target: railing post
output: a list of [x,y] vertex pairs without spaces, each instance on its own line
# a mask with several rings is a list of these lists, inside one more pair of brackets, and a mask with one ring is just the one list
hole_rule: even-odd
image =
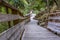
[[3,0],[0,0],[0,4],[2,1]]
[[2,3],[1,5],[2,1],[3,0],[0,0],[0,13],[1,11],[1,7]]
[[[9,20],[8,23],[9,29],[11,26],[11,22]],[[6,6],[6,11],[8,15],[9,13],[9,11],[7,7]]]
[[0,13],[1,11],[1,4],[0,6]]
[[48,20],[50,11],[49,0],[47,0],[47,11],[48,15],[46,25],[46,28],[48,24]]
[[50,13],[50,11],[49,0],[47,0],[47,12]]
[[[18,12],[16,10],[12,10],[12,14],[18,15],[17,14]],[[19,18],[18,20],[14,20],[13,23],[15,25],[19,22]]]

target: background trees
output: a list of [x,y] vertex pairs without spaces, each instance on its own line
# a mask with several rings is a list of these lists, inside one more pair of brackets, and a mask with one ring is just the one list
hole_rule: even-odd
[[46,4],[47,3],[42,0],[6,0],[7,2],[19,9],[22,13],[26,14],[30,12],[32,9],[34,13],[35,12],[36,13],[37,11],[37,13],[41,10],[45,10]]

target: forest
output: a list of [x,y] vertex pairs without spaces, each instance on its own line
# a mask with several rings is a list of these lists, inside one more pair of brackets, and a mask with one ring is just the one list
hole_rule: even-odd
[[[41,24],[44,24],[45,22],[47,22],[48,19],[47,17],[48,17],[49,14],[49,12],[55,12],[56,10],[59,9],[60,5],[59,4],[60,4],[60,0],[4,0],[6,2],[12,5],[15,7],[19,10],[21,11],[22,14],[25,16],[25,15],[30,13],[30,11],[33,11],[33,13],[37,14],[36,18],[35,19],[38,19],[39,23],[37,23],[41,25]],[[7,22],[4,23],[4,22],[3,23],[0,23],[0,33],[3,32],[4,30],[8,29],[8,25]],[[0,12],[6,14],[6,11],[5,8],[3,6],[2,7],[0,6]],[[9,13],[11,14],[11,10],[9,9]],[[13,23],[11,22],[11,26],[13,26]],[[1,5],[1,4],[0,5]],[[44,19],[45,19],[45,20]]]

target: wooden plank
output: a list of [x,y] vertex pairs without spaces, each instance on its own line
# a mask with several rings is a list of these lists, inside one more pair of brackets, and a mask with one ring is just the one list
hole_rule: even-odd
[[48,22],[48,27],[47,28],[53,32],[59,34],[60,34],[60,23],[50,22]]
[[50,19],[47,21],[52,22],[60,23],[60,20],[56,19]]
[[0,4],[1,4],[1,0],[0,0]]
[[[11,26],[11,21],[8,21],[8,25],[10,29]],[[7,14],[9,14],[9,11],[7,7],[6,6],[6,10],[5,8]]]
[[24,26],[21,26],[25,24],[25,21],[21,22],[23,23],[19,23],[11,28],[7,30],[0,34],[0,40],[16,40],[21,37],[21,34],[24,30]]
[[50,17],[60,16],[60,13],[50,13]]
[[55,25],[56,26],[60,26],[60,23],[52,22],[48,22],[48,24]]
[[[13,25],[15,25],[20,21],[18,20],[14,20],[13,23]],[[16,14],[17,16],[18,12],[17,14],[16,10],[12,10],[12,14]]]
[[10,21],[19,19],[23,19],[25,18],[21,17],[18,15],[6,14],[0,14],[0,22]]
[[49,20],[47,20],[51,22],[55,22],[59,23],[60,21],[60,16],[56,16],[54,17],[49,17]]
[[25,20],[22,22],[21,22],[7,30],[0,34],[0,40],[19,40],[21,38],[22,34],[24,31],[24,27],[25,23],[29,20],[27,19]]
[[58,16],[54,17],[49,17],[49,19],[56,19],[60,20],[60,16],[56,17]]

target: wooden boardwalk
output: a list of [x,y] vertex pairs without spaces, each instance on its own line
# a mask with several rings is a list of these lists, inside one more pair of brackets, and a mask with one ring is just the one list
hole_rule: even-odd
[[32,20],[32,21],[25,25],[25,30],[22,40],[60,40],[60,37],[51,32],[46,29],[42,27],[38,26],[36,22],[38,22],[36,20]]

